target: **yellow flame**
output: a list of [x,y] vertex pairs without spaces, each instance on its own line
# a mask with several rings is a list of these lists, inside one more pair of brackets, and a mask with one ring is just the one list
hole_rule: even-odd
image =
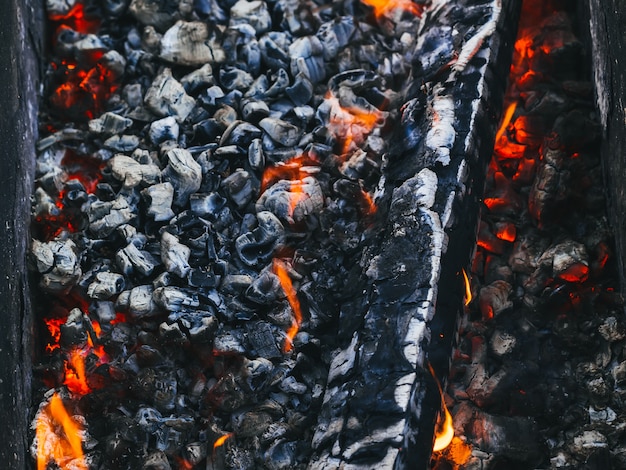
[[465,298],[464,305],[467,306],[471,303],[473,297],[472,294],[470,281],[466,272],[463,268],[462,270],[462,274],[464,279],[465,291]]
[[[454,434],[453,419],[445,403],[443,392],[439,381],[431,364],[429,362],[428,368],[437,385],[441,400],[441,410],[435,430],[435,438],[433,448],[433,452],[441,451],[448,447],[453,440]],[[442,417],[442,412],[443,414],[443,420]]]
[[[55,393],[37,418],[36,427],[37,453],[37,470],[45,470],[49,462],[53,461],[62,469],[69,468],[67,463],[71,460],[71,468],[78,470],[88,470],[83,454],[80,434],[82,430],[81,426],[67,412],[59,395]],[[57,431],[59,426],[61,427],[63,436]]]
[[214,451],[225,443],[226,441],[227,440],[233,436],[234,435],[231,431],[231,433],[228,433],[218,438],[215,442],[213,446]]
[[516,109],[517,103],[512,101],[507,108],[504,115],[500,126],[496,134],[495,141],[497,146],[504,133],[511,120]]
[[422,6],[414,3],[410,0],[360,0],[365,4],[373,8],[375,17],[379,19],[388,12],[399,9],[410,13],[420,18],[422,11]]

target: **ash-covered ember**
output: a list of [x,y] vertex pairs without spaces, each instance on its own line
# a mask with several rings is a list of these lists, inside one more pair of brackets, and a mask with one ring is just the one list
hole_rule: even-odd
[[[422,2],[319,4],[288,1],[145,1],[88,3],[48,1],[54,49],[46,80],[33,209],[32,267],[40,283],[41,348],[38,367],[42,405],[36,420],[46,418],[45,403],[55,390],[84,419],[82,447],[87,468],[292,469],[329,465],[339,457],[347,466],[364,461],[390,466],[410,440],[411,389],[423,373],[426,324],[433,316],[441,256],[447,245],[443,229],[453,227],[451,204],[463,198],[469,122],[457,122],[452,96],[475,85],[476,76],[485,73],[484,43],[499,12],[499,2],[445,2],[428,11]],[[371,370],[376,371],[373,395],[362,391]],[[440,195],[439,178],[455,189]],[[363,409],[375,417],[372,421],[357,419]],[[327,454],[336,440],[339,454]],[[477,55],[476,68],[467,65]]]
[[611,238],[606,217],[599,151],[599,124],[593,105],[592,87],[578,64],[586,57],[574,32],[572,13],[558,7],[562,2],[525,1],[513,62],[505,110],[489,170],[477,251],[472,267],[471,290],[478,294],[463,320],[448,393],[453,401],[455,432],[462,442],[437,456],[432,467],[440,469],[501,468],[501,464],[518,468],[621,468],[625,465],[623,441],[623,383],[616,379],[624,367],[623,302],[614,290],[617,281],[612,265]]

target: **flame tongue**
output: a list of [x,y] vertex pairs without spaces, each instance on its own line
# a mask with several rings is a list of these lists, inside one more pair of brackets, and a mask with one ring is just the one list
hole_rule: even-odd
[[45,470],[51,460],[62,469],[71,468],[75,470],[87,470],[88,468],[85,462],[82,449],[82,443],[80,435],[82,431],[81,425],[72,418],[65,408],[59,395],[54,393],[46,406],[42,408],[35,422],[35,426],[37,449],[37,470]]
[[429,362],[428,368],[437,385],[441,399],[441,410],[435,430],[435,438],[433,448],[433,452],[441,451],[447,448],[454,438],[454,433],[453,420],[445,402],[441,385],[430,363]]
[[423,11],[423,7],[410,0],[361,0],[364,4],[372,7],[374,11],[374,14],[377,20],[391,12],[398,11],[408,12],[415,16],[420,17]]
[[287,337],[283,349],[284,352],[290,352],[293,347],[293,339],[297,333],[302,320],[302,316],[300,304],[294,287],[290,277],[289,276],[286,264],[278,259],[274,259],[273,264],[273,271],[278,277],[282,287],[286,295],[294,316],[292,324],[286,333]]

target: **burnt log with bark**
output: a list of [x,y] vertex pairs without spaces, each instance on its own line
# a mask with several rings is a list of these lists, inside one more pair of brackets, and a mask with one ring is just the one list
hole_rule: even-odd
[[3,423],[1,430],[0,458],[6,466],[13,468],[28,468],[30,460],[27,454],[28,445],[28,428],[31,400],[31,366],[32,362],[31,333],[32,324],[26,266],[26,249],[28,245],[29,196],[32,192],[32,185],[37,115],[37,93],[40,68],[39,55],[42,50],[43,24],[42,4],[20,0],[11,0],[4,5],[4,13],[0,19],[0,64],[0,77],[3,84],[0,88],[0,101],[2,108],[0,115],[0,137],[2,144],[0,151],[1,199],[0,219],[3,227],[1,241],[3,260],[0,266],[0,297],[2,301],[2,317],[3,333],[0,339],[2,358],[0,362],[0,395],[3,405],[0,417]]

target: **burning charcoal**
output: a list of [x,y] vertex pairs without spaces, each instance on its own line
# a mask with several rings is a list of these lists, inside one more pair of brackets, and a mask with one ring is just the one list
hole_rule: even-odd
[[141,193],[144,198],[149,203],[148,211],[148,215],[152,216],[156,222],[161,222],[170,220],[175,215],[171,208],[174,194],[174,188],[170,182],[164,182],[166,183],[156,184],[145,189]]
[[87,294],[90,298],[98,300],[106,300],[120,293],[124,289],[125,283],[124,277],[120,274],[109,272],[101,272],[96,274],[95,280],[90,284],[87,290]]
[[258,101],[248,101],[243,104],[242,109],[242,114],[243,118],[247,121],[253,122],[257,122],[264,118],[269,116],[270,112],[268,105],[263,101]]
[[176,275],[181,278],[185,278],[189,272],[190,268],[189,263],[188,263],[191,251],[187,246],[180,243],[178,238],[166,231],[164,231],[161,240],[161,258],[167,271]]
[[536,424],[529,418],[516,416],[512,417],[492,415],[480,411],[467,402],[462,402],[453,417],[456,433],[469,437],[479,450],[510,458],[517,462],[525,462],[529,468],[533,468],[538,464],[537,460],[541,454],[541,447],[537,440],[538,433],[536,429]]
[[222,181],[222,187],[239,210],[243,209],[258,195],[258,183],[256,184],[251,175],[246,170],[238,169]]
[[80,346],[86,344],[88,337],[88,331],[87,324],[89,323],[89,327],[93,334],[93,329],[87,316],[78,308],[74,308],[69,313],[66,322],[60,326],[61,337],[60,338],[60,344],[67,348],[71,346]]
[[549,220],[553,214],[556,204],[564,199],[570,176],[569,171],[565,168],[567,155],[562,145],[561,140],[556,134],[554,134],[546,139],[541,150],[542,158],[538,168],[536,177],[528,197],[528,206],[530,214],[541,224]]
[[139,138],[134,135],[115,135],[105,140],[103,145],[108,149],[119,152],[130,152],[136,149],[139,145]]
[[203,316],[188,329],[190,340],[195,344],[207,344],[213,341],[215,333],[219,326],[217,318],[212,315],[208,316]]
[[232,414],[231,423],[235,435],[241,438],[251,437],[262,434],[267,429],[273,420],[270,415],[262,411],[251,410]]
[[248,89],[254,80],[251,74],[244,70],[230,66],[225,66],[220,69],[219,76],[220,82],[223,87],[228,90],[239,90],[244,91]]
[[142,49],[152,54],[158,54],[160,46],[162,35],[157,32],[153,26],[146,26],[143,30],[141,40],[141,45]]
[[188,339],[178,323],[174,323],[170,324],[164,322],[159,325],[159,333],[161,337],[165,342],[173,344],[178,344],[182,345],[188,343]]
[[115,134],[123,132],[133,124],[132,120],[111,112],[107,112],[100,116],[99,118],[89,121],[89,130],[94,133],[105,134]]
[[295,77],[302,73],[306,77],[313,83],[317,83],[321,81],[325,78],[325,66],[323,58],[323,46],[319,39],[315,36],[306,36],[296,39],[289,47],[289,54],[291,59],[290,66],[291,73]]
[[42,275],[41,284],[44,289],[51,292],[63,292],[68,290],[77,283],[82,275],[82,271],[80,265],[80,259],[77,254],[78,250],[74,242],[70,240],[60,241],[53,241],[42,243],[37,240],[33,240],[31,248],[31,253],[34,259],[37,270]]
[[186,94],[184,88],[177,80],[173,78],[170,68],[165,68],[161,74],[155,79],[145,95],[144,100],[146,108],[161,117],[174,116],[178,122],[184,121],[191,112],[195,105],[195,100]]
[[141,470],[172,470],[171,466],[165,453],[161,451],[157,451],[152,453],[146,457]]
[[197,295],[189,293],[178,288],[166,286],[167,287],[160,287],[154,290],[152,297],[157,305],[158,305],[170,312],[179,310],[183,307],[191,307],[193,308],[201,306],[197,296]]
[[269,117],[263,119],[259,122],[259,126],[275,141],[286,147],[291,147],[297,144],[303,132],[298,127],[279,119]]
[[[276,75],[275,82],[284,77],[288,78],[285,70],[289,65],[290,61],[288,53],[288,46],[290,41],[285,33],[276,31],[272,31],[262,36],[259,40],[259,44],[263,61],[271,70],[281,72]],[[274,96],[279,93],[269,93],[269,89],[266,96]],[[288,86],[287,82],[284,86]]]
[[168,29],[163,36],[161,40],[161,49],[159,57],[164,60],[178,65],[195,66],[201,66],[208,63],[222,63],[225,59],[224,51],[211,33],[207,24],[203,22],[190,22],[178,21],[175,25]]
[[510,354],[514,351],[517,346],[517,340],[515,336],[507,332],[499,330],[496,330],[493,334],[490,341],[491,350],[492,350],[494,354],[501,357]]
[[155,260],[151,254],[145,251],[140,251],[135,244],[130,243],[126,247],[120,250],[116,255],[116,262],[118,266],[125,275],[129,276],[134,273],[137,273],[143,276],[150,276],[158,262]]
[[155,121],[150,124],[149,135],[151,141],[155,146],[168,140],[177,140],[179,136],[179,126],[175,118],[171,116]]
[[231,7],[230,14],[230,19],[229,26],[231,27],[239,25],[251,25],[259,36],[271,29],[272,23],[270,14],[264,1],[258,0],[246,1],[248,0],[239,0]]
[[524,283],[525,289],[531,294],[536,295],[542,291],[546,286],[549,279],[559,278],[568,282],[582,282],[587,279],[589,270],[588,263],[588,257],[584,245],[570,240],[549,247],[541,256],[538,260],[536,269]]
[[324,202],[324,197],[320,186],[316,179],[309,175],[301,180],[280,180],[264,192],[256,203],[257,211],[268,210],[272,212],[278,217],[290,223],[302,221],[306,217],[312,214],[317,214],[322,210]]
[[133,288],[129,291],[122,292],[118,297],[116,304],[117,307],[127,311],[137,318],[149,317],[159,312],[157,306],[153,300],[153,288],[148,285],[142,285]]
[[255,266],[261,263],[267,263],[271,258],[275,250],[283,243],[284,235],[284,228],[279,219],[273,213],[266,211],[261,211],[257,213],[258,227],[253,230],[238,237],[235,242],[235,247],[240,259],[249,266]]
[[292,441],[280,440],[274,444],[264,453],[264,463],[269,470],[286,470],[294,468],[296,461],[297,442]]
[[35,190],[33,209],[33,215],[36,217],[57,216],[60,214],[60,210],[53,199],[40,187]]
[[226,332],[224,333],[220,333],[215,337],[213,346],[214,350],[219,354],[243,354],[247,351],[240,337],[232,332]]
[[196,93],[202,89],[206,89],[214,84],[214,78],[211,64],[207,63],[201,67],[186,75],[180,81],[187,93]]
[[269,271],[263,271],[253,282],[247,290],[245,294],[248,299],[260,305],[270,305],[275,302],[277,298],[282,295],[282,289],[280,281],[276,275]]
[[159,167],[153,164],[141,164],[134,159],[127,156],[119,154],[112,158],[109,164],[111,169],[111,173],[116,180],[123,182],[125,187],[130,188],[140,185],[149,186],[160,182],[161,175],[161,171]]
[[271,378],[274,367],[271,361],[262,357],[252,360],[244,360],[243,373],[245,378],[244,382],[247,386],[248,390],[253,393],[257,393],[265,388]]
[[53,17],[63,17],[67,15],[75,5],[77,0],[46,0],[46,10],[49,15]]
[[267,322],[249,322],[246,326],[248,338],[257,355],[263,358],[272,359],[281,357],[282,355],[277,346],[275,337],[270,326]]
[[253,125],[236,119],[224,132],[220,140],[220,146],[235,145],[245,149],[250,145],[252,141],[261,137],[262,133],[260,129]]
[[537,268],[539,259],[544,252],[548,247],[548,241],[537,231],[531,230],[527,230],[517,236],[508,262],[514,272],[530,274]]
[[182,451],[182,455],[186,463],[192,466],[195,466],[201,463],[207,456],[207,444],[202,442],[193,442],[185,446]]
[[88,211],[89,223],[89,229],[97,238],[104,238],[112,233],[115,229],[124,224],[127,224],[136,218],[136,213],[129,203],[123,195],[119,195],[115,200],[106,202],[102,201],[97,201],[91,204]]
[[312,99],[314,92],[313,86],[306,76],[302,73],[298,73],[292,86],[286,88],[286,92],[289,97],[296,106],[301,106],[307,104]]
[[202,181],[202,174],[200,165],[194,160],[191,154],[188,150],[177,148],[169,150],[166,154],[168,164],[162,173],[165,180],[170,182],[174,189],[175,196],[174,203],[179,206],[183,206],[187,203],[189,196],[200,188]]
[[317,32],[317,36],[322,45],[323,49],[324,58],[329,61],[335,58],[339,52],[347,46],[356,29],[355,27],[354,20],[351,16],[343,16],[325,23],[320,26]]
[[491,320],[505,310],[513,306],[513,302],[508,298],[512,292],[512,286],[508,283],[502,280],[498,280],[489,285],[482,288],[479,295],[479,303],[481,312],[484,319]]

